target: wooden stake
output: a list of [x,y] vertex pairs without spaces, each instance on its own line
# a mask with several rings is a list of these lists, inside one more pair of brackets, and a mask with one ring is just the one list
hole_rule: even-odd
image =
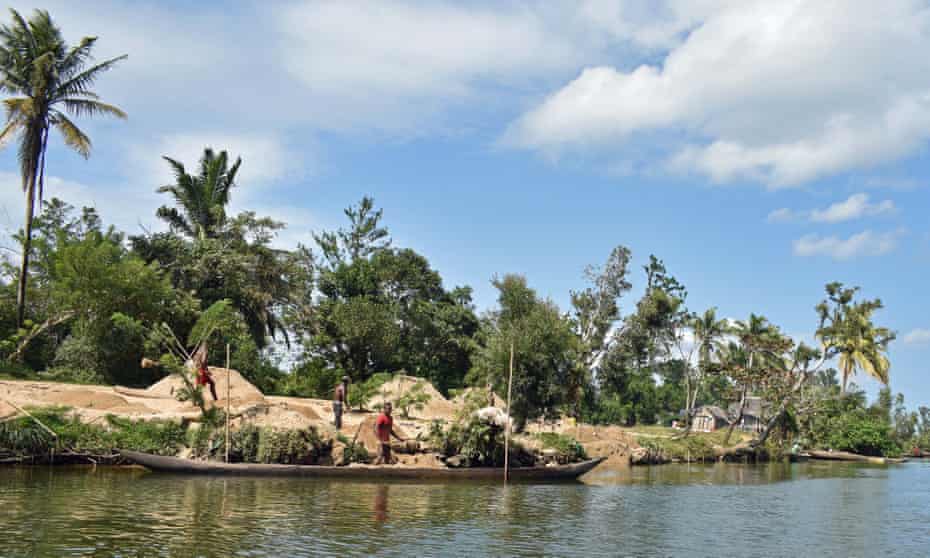
[[226,373],[227,377],[226,402],[225,439],[225,457],[227,464],[229,461],[230,431],[230,393],[231,389],[230,382],[230,346],[227,342],[226,349]]
[[511,395],[514,359],[514,344],[511,342],[509,373],[507,395],[507,401],[505,437],[504,475],[505,484],[508,480],[509,470],[509,442],[512,420],[510,415],[511,403]]

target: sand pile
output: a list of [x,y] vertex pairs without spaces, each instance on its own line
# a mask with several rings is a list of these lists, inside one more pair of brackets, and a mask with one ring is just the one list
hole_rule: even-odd
[[[357,428],[358,432],[356,442],[361,444],[373,455],[377,455],[380,450],[380,443],[375,432],[375,427],[377,415],[373,414],[366,417]],[[405,431],[399,426],[396,415],[394,418],[394,432],[402,438],[409,438]],[[343,433],[348,436],[350,440],[355,436],[355,431],[350,431],[350,429],[344,429]]]
[[247,424],[259,427],[270,427],[280,429],[305,429],[319,422],[318,418],[310,418],[297,410],[274,405],[256,405],[243,412],[241,419],[237,420],[238,425]]
[[51,392],[44,395],[43,400],[48,403],[70,407],[89,408],[101,410],[108,410],[115,407],[128,405],[127,400],[113,393],[102,393],[86,389],[71,390],[58,392]]
[[395,410],[394,415],[399,416],[401,411],[397,403],[398,399],[410,391],[412,387],[418,383],[422,383],[422,393],[429,395],[429,401],[423,404],[422,410],[412,406],[408,409],[411,417],[427,420],[440,419],[451,419],[457,410],[455,405],[443,397],[441,393],[429,382],[423,379],[399,374],[390,381],[386,383],[379,389],[379,393],[369,402],[369,407],[381,405],[386,401],[390,401],[394,404]]
[[15,408],[0,399],[0,420],[16,415],[18,412]]
[[[247,380],[236,370],[229,370],[230,396],[232,403],[239,405],[246,403],[255,403],[264,402],[264,396],[261,391]],[[145,390],[151,397],[162,398],[175,398],[176,394],[184,385],[183,380],[177,376],[172,374],[162,379]],[[208,367],[216,385],[216,391],[219,398],[225,400],[227,391],[227,372],[226,368]],[[211,400],[210,394],[206,393],[207,400]]]

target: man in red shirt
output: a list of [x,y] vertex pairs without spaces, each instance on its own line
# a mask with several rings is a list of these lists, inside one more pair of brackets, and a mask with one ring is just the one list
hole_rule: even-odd
[[392,405],[390,402],[385,402],[382,411],[377,418],[375,426],[375,433],[380,443],[381,449],[380,454],[375,463],[377,465],[394,463],[391,453],[390,436],[394,436],[399,441],[405,441],[393,431]]
[[196,386],[204,386],[208,385],[214,401],[218,401],[216,390],[215,382],[209,370],[207,363],[207,349],[206,342],[202,342],[192,356],[191,360],[196,370]]

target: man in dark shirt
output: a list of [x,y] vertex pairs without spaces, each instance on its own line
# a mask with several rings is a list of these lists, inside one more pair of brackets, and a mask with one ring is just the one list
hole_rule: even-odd
[[385,402],[381,413],[377,418],[375,426],[375,433],[380,444],[380,453],[375,463],[376,465],[383,464],[393,464],[393,459],[391,453],[390,436],[394,436],[399,441],[405,441],[393,431],[392,405],[390,402]]
[[349,380],[349,376],[343,376],[341,383],[336,388],[334,394],[333,406],[334,418],[334,423],[337,430],[342,428],[342,419],[343,409],[347,401],[347,393]]

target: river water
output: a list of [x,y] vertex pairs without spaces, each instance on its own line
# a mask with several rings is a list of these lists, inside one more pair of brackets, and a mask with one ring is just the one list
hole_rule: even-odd
[[0,468],[0,556],[412,556],[805,556],[880,557],[930,555],[930,461],[884,467],[819,462],[759,465],[672,465],[591,472],[584,483],[504,486],[486,483],[375,483],[297,479],[216,478],[160,475],[136,469],[92,468]]

